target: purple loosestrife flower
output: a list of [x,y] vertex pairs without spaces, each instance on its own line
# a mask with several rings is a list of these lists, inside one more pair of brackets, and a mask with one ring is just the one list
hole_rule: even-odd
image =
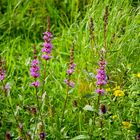
[[64,82],[70,87],[74,87],[75,85],[76,84],[72,81],[67,80],[69,79],[65,79]]
[[3,86],[3,90],[7,93],[10,91],[10,87],[11,88],[9,83],[7,83],[7,84]]
[[68,79],[65,79],[64,82],[70,87],[74,87],[75,85],[75,83],[74,82],[70,80],[70,78],[73,73],[76,66],[76,64],[74,62],[74,41],[70,50],[70,60],[69,67],[66,72],[68,76]]
[[43,59],[48,60],[53,57],[49,54],[43,54],[42,57]]
[[100,94],[100,95],[104,95],[104,92],[106,92],[102,89],[96,89],[96,92]]
[[0,69],[0,81],[4,80],[5,76],[5,71],[2,69]]
[[53,46],[52,46],[51,42],[53,35],[52,36],[51,32],[47,31],[48,32],[44,32],[43,35],[44,35],[43,38],[45,42],[44,41],[42,51],[43,53],[42,58],[46,60],[46,61],[52,58],[52,56],[51,55]]
[[36,59],[35,58],[32,62],[30,72],[32,77],[36,78],[40,76],[39,69],[40,71],[39,65],[38,67],[39,61]]
[[35,87],[39,87],[40,86],[40,82],[38,81],[34,81],[31,85]]
[[96,92],[100,94],[101,95],[103,95],[105,91],[102,89],[102,86],[107,84],[106,80],[106,76],[105,67],[106,63],[105,60],[101,59],[103,60],[100,60],[99,65],[100,66],[98,70],[97,71],[96,79],[97,79],[96,85],[100,88],[96,89]]
[[35,66],[39,64],[39,61],[36,59],[34,59],[31,64],[31,66]]
[[39,61],[37,59],[36,53],[36,49],[34,45],[34,59],[31,63],[30,73],[31,75],[35,80],[34,83],[33,81],[31,85],[35,87],[36,87],[40,86],[40,82],[38,81],[37,80],[37,79],[40,75],[39,69],[40,71],[39,65]]
[[3,67],[4,67],[4,62],[0,57],[0,81],[4,80],[5,78],[5,73],[6,73]]
[[70,65],[68,71],[67,69],[67,74],[70,75],[73,73],[76,66],[77,65],[73,63],[71,64]]
[[96,71],[98,72],[96,76],[97,81],[96,84],[97,86],[101,86],[106,84],[106,75],[104,67],[105,63],[106,64],[104,60],[101,60],[99,63],[100,68]]

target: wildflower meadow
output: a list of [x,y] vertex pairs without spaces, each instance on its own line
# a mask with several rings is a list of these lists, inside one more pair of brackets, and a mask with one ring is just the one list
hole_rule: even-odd
[[94,140],[140,140],[140,47],[140,36],[139,32],[140,14],[139,8],[140,4],[139,0],[0,0],[0,140]]

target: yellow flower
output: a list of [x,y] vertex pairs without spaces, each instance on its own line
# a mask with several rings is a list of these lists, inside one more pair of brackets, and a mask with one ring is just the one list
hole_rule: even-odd
[[112,118],[115,119],[119,117],[117,115],[113,115]]
[[114,94],[113,92],[114,96],[119,97],[120,97],[125,95],[123,91],[121,90],[120,86],[116,86],[113,90],[114,90]]
[[137,72],[136,77],[140,78],[140,73],[138,73]]
[[130,129],[129,128],[131,127],[131,123],[126,121],[122,122],[124,128]]
[[123,91],[121,90],[116,90],[115,89],[114,94],[116,97],[120,97],[125,95]]

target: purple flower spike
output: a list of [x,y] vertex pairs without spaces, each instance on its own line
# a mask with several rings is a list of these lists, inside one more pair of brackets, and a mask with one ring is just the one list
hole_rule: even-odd
[[75,84],[72,80],[71,82],[71,76],[73,73],[75,69],[76,65],[74,62],[74,41],[70,50],[70,60],[68,68],[66,72],[68,76],[68,79],[65,79],[64,82],[68,85],[66,86],[73,87],[75,86]]
[[45,34],[43,37],[44,40],[47,40],[48,38]]
[[35,66],[39,64],[39,61],[36,59],[35,58],[32,62],[32,65],[30,66]]
[[47,32],[47,36],[50,38],[52,38],[54,36],[50,33],[52,32]]
[[[34,59],[31,64],[31,66],[30,73],[32,77],[36,79],[36,78],[40,76],[39,69],[40,71],[39,65],[38,67],[39,61],[36,59]],[[31,85],[35,87],[37,87],[41,84],[37,81],[36,81],[31,84]]]
[[40,76],[39,69],[40,71],[39,65],[38,67],[39,61],[35,59],[32,61],[30,72],[30,73],[32,77],[36,78]]
[[31,85],[35,87],[39,87],[40,86],[40,82],[38,81],[36,81],[31,84]]
[[46,48],[51,49],[53,48],[52,44],[50,43],[44,42],[43,46]]
[[104,95],[104,92],[106,92],[102,89],[96,89],[96,92],[100,94],[100,95]]
[[51,59],[52,56],[45,54],[43,54],[42,57],[43,59],[47,60]]
[[72,63],[71,65],[71,69],[75,69],[76,65],[77,64]]
[[52,58],[51,56],[52,50],[53,47],[51,43],[52,37],[53,37],[51,33],[47,31],[48,32],[45,32],[43,33],[44,37],[43,38],[45,42],[44,41],[42,51],[43,53],[42,58],[46,60],[46,61]]
[[97,81],[96,84],[98,86],[107,84],[106,81],[106,74],[104,69],[100,69],[103,67],[100,67],[99,71],[98,69],[98,74],[96,76]]
[[65,79],[64,82],[70,87],[74,87],[75,85],[76,84],[72,81],[67,80],[69,79]]
[[0,71],[0,81],[4,80],[5,76],[5,72],[2,68]]
[[69,85],[70,87],[74,87],[75,85],[76,84],[72,81],[70,81]]
[[9,83],[7,83],[3,88],[3,89],[7,94],[10,90],[10,88],[11,88]]
[[99,65],[100,67],[97,71],[96,79],[97,79],[96,85],[100,88],[95,91],[101,95],[105,94],[104,93],[104,89],[103,91],[102,86],[107,84],[106,79],[107,79],[106,76],[107,78],[105,70],[106,61],[102,60],[100,60]]
[[44,52],[50,54],[52,50],[53,49],[49,49],[44,47],[42,48],[42,52]]
[[71,75],[72,74],[74,70],[72,69],[68,69],[67,72],[68,75]]
[[67,69],[67,74],[70,75],[73,73],[76,66],[77,65],[73,63],[71,64],[70,65],[68,71]]
[[47,31],[42,34],[45,36],[46,36],[51,39],[53,36],[51,32]]

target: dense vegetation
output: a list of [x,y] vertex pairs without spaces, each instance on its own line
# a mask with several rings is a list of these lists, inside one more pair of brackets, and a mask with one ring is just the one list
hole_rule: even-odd
[[[54,139],[59,140],[64,139],[79,140],[77,139],[94,140],[140,140],[140,64],[139,27],[139,1],[123,0],[0,0],[0,140],[22,139],[26,140],[47,139],[49,140]],[[51,52],[52,58],[45,61],[42,57],[42,45],[44,41],[53,45]],[[39,69],[40,76],[35,77],[31,70],[35,66],[31,65],[34,59],[39,59]],[[50,31],[53,37],[51,42],[46,39],[43,40],[43,34],[46,31]],[[104,70],[104,83],[97,84],[100,78],[98,69]],[[30,84],[37,79],[40,81],[40,86]],[[100,63],[105,62],[105,67]],[[101,91],[96,91],[104,89],[105,93]],[[74,63],[77,67],[72,68]]]

